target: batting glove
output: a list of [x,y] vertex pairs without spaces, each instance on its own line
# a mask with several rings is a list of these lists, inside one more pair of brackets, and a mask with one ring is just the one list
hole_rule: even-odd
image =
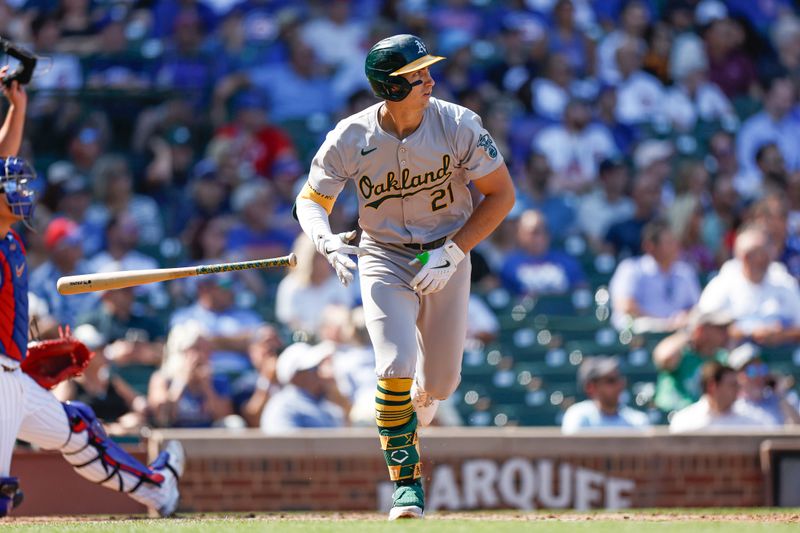
[[422,264],[422,268],[411,281],[411,287],[422,295],[432,294],[443,289],[456,270],[457,266],[466,256],[454,241],[448,240],[444,245],[429,252],[419,254],[408,265]]
[[337,276],[342,284],[347,287],[354,278],[353,272],[357,267],[356,263],[347,256],[352,255],[360,256],[365,255],[367,251],[357,246],[346,244],[356,237],[356,230],[348,232],[344,232],[337,234],[328,234],[318,235],[315,244],[318,251],[325,256],[336,272]]

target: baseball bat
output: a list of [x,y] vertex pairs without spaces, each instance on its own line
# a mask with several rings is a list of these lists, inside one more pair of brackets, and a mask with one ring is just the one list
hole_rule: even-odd
[[282,267],[287,266],[292,267],[296,265],[297,261],[295,253],[280,257],[248,261],[173,268],[151,269],[109,272],[61,277],[57,282],[57,291],[63,295],[68,295],[123,288],[188,277],[249,269]]

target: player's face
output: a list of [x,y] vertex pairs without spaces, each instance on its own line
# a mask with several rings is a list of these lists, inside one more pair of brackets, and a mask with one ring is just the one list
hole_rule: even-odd
[[422,83],[414,87],[411,92],[404,100],[410,104],[419,103],[424,105],[427,104],[432,94],[432,90],[435,84],[428,67],[407,74],[403,77],[412,84],[418,81],[422,81]]

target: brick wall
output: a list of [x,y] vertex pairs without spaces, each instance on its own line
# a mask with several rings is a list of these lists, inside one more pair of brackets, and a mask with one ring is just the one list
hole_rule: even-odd
[[[477,508],[551,508],[760,506],[767,504],[766,480],[759,457],[759,447],[766,438],[776,441],[799,436],[800,432],[752,435],[672,436],[660,430],[625,438],[615,436],[563,437],[555,430],[535,428],[485,429],[454,429],[432,428],[422,432],[422,450],[430,505],[442,509]],[[183,511],[352,510],[374,510],[386,505],[386,471],[374,432],[366,428],[331,432],[310,431],[299,436],[265,437],[255,430],[232,433],[201,430],[156,431],[150,443],[151,456],[165,439],[176,438],[183,442],[189,458],[183,482]]]

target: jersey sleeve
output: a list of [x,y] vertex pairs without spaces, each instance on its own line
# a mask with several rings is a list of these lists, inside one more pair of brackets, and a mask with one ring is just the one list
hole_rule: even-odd
[[350,176],[347,169],[346,160],[340,146],[340,132],[338,128],[332,131],[327,135],[326,139],[313,158],[307,181],[298,197],[309,199],[324,207],[328,214],[330,214],[336,199],[343,189]]
[[504,160],[489,132],[483,126],[480,117],[472,111],[465,110],[458,123],[456,134],[456,148],[460,166],[465,169],[466,178],[470,181],[480,179],[500,167]]

